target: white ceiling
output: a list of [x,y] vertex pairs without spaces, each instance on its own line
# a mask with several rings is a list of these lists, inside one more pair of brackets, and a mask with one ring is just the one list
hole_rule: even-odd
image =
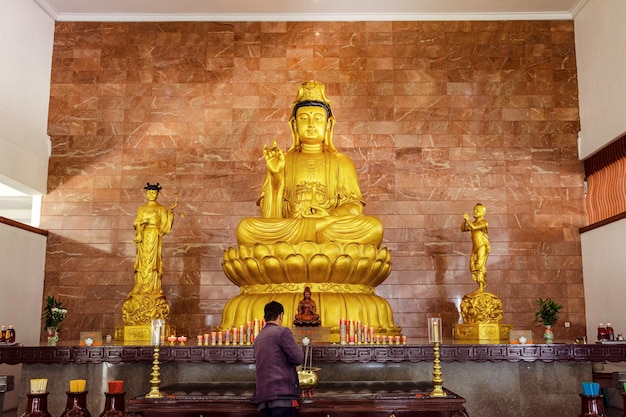
[[571,20],[588,0],[302,0],[298,1],[292,0],[33,0],[56,21],[306,21],[413,20],[516,20],[524,19],[541,20],[553,19],[560,20]]

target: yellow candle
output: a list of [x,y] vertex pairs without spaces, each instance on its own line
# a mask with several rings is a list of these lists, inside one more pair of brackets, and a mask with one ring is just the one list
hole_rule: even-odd
[[70,380],[70,387],[69,391],[75,393],[84,392],[85,390],[86,384],[86,380]]
[[47,384],[47,379],[32,379],[30,380],[31,392],[33,394],[39,394],[44,393],[46,392]]

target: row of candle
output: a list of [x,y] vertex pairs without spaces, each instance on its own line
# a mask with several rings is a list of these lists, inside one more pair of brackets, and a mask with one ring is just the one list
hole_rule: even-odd
[[359,320],[348,320],[342,317],[339,322],[339,328],[340,344],[406,344],[406,336],[402,335],[380,335],[375,333],[375,327],[364,324]]
[[[222,331],[213,331],[209,333],[201,334],[197,335],[197,346],[246,345],[251,345],[265,324],[264,319],[254,319],[254,320],[228,330]],[[339,325],[340,344],[406,344],[406,335],[381,335],[375,333],[375,328],[363,323],[358,320],[347,320],[341,317]],[[177,341],[183,346],[187,340],[187,337],[172,335],[166,338],[173,346]],[[437,341],[441,339],[440,334],[441,330],[440,321],[434,324],[436,327],[439,323],[439,332],[435,329],[435,337]],[[428,323],[432,326],[433,323]]]
[[[265,319],[254,319],[254,321],[249,322],[225,331],[213,331],[209,333],[201,334],[197,334],[197,346],[220,345],[250,345],[254,342],[260,331],[265,325]],[[177,342],[181,345],[185,345],[188,337],[172,335],[166,338],[171,346]]]
[[[265,320],[255,318],[254,321],[223,331],[213,331],[209,333],[201,334],[197,335],[197,346],[247,345],[251,345],[258,335],[260,331],[265,325]],[[402,335],[384,335],[376,334],[374,326],[363,325],[361,321],[340,319],[340,344],[406,344],[406,336]],[[167,339],[172,346],[177,342],[184,346],[187,339],[185,336],[170,335]]]
[[[46,392],[47,388],[47,384],[48,380],[44,378],[36,378],[30,380],[30,394],[42,394]],[[80,393],[85,392],[86,388],[86,380],[70,380],[69,387],[69,392],[74,393]],[[124,381],[119,380],[108,381],[109,393],[123,393]]]

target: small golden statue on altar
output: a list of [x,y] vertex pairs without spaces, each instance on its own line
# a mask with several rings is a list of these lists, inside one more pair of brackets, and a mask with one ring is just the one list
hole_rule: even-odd
[[[240,294],[230,299],[224,308],[219,329],[227,329],[263,316],[261,307],[272,299],[284,305],[286,311],[295,311],[306,286],[316,294],[317,309],[314,315],[338,337],[340,317],[363,321],[382,334],[399,334],[401,328],[395,326],[390,305],[385,299],[375,294],[375,288],[385,280],[391,271],[391,252],[382,246],[383,226],[378,218],[363,214],[364,203],[355,166],[349,156],[337,150],[333,143],[334,115],[323,84],[315,80],[300,84],[289,118],[292,142],[285,152],[276,141],[263,149],[266,171],[257,204],[260,208],[261,217],[246,217],[239,223],[236,233],[238,247],[224,251],[223,268],[228,278],[240,288]],[[294,316],[285,317],[285,326],[294,325]]]
[[487,280],[487,261],[491,248],[488,235],[488,224],[485,218],[486,209],[483,204],[479,203],[474,206],[473,214],[474,220],[470,220],[469,214],[465,213],[461,228],[461,232],[470,232],[472,243],[472,249],[469,263],[469,267],[472,279],[478,283],[478,288],[473,292],[464,296],[460,305],[463,324],[455,324],[455,339],[481,340],[498,339],[508,339],[513,325],[500,324],[503,317],[503,310],[502,303],[498,296],[485,291]]
[[135,335],[128,335],[125,328],[124,339],[139,340],[149,339],[149,329],[153,319],[162,319],[167,322],[169,315],[169,306],[161,286],[163,272],[162,249],[162,242],[163,236],[171,231],[174,218],[174,209],[177,205],[177,200],[167,208],[156,201],[162,188],[159,183],[153,184],[148,183],[144,188],[146,193],[147,203],[139,207],[134,223],[135,235],[133,242],[136,246],[136,256],[134,266],[134,287],[125,300],[122,310],[123,321],[126,326],[139,326]]
[[472,275],[472,279],[478,283],[479,287],[478,291],[484,291],[486,284],[486,267],[487,259],[491,249],[488,234],[488,224],[484,217],[486,213],[486,208],[481,203],[475,205],[473,213],[474,221],[470,221],[468,212],[464,214],[464,219],[461,228],[461,232],[470,232],[472,241],[472,250],[470,258],[470,270]]
[[316,303],[311,298],[311,292],[310,287],[306,286],[303,294],[304,298],[299,302],[297,312],[294,319],[294,326],[299,327],[316,327],[321,325],[320,317],[316,310]]

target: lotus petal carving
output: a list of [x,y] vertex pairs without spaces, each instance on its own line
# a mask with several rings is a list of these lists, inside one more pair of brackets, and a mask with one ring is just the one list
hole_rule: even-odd
[[363,245],[356,243],[343,244],[335,242],[329,242],[322,244],[307,241],[299,244],[290,244],[282,241],[272,245],[258,244],[227,249],[223,256],[223,268],[230,281],[239,286],[263,284],[310,283],[358,284],[374,287],[382,283],[388,276],[391,270],[391,252],[386,248],[378,248],[374,245]]

